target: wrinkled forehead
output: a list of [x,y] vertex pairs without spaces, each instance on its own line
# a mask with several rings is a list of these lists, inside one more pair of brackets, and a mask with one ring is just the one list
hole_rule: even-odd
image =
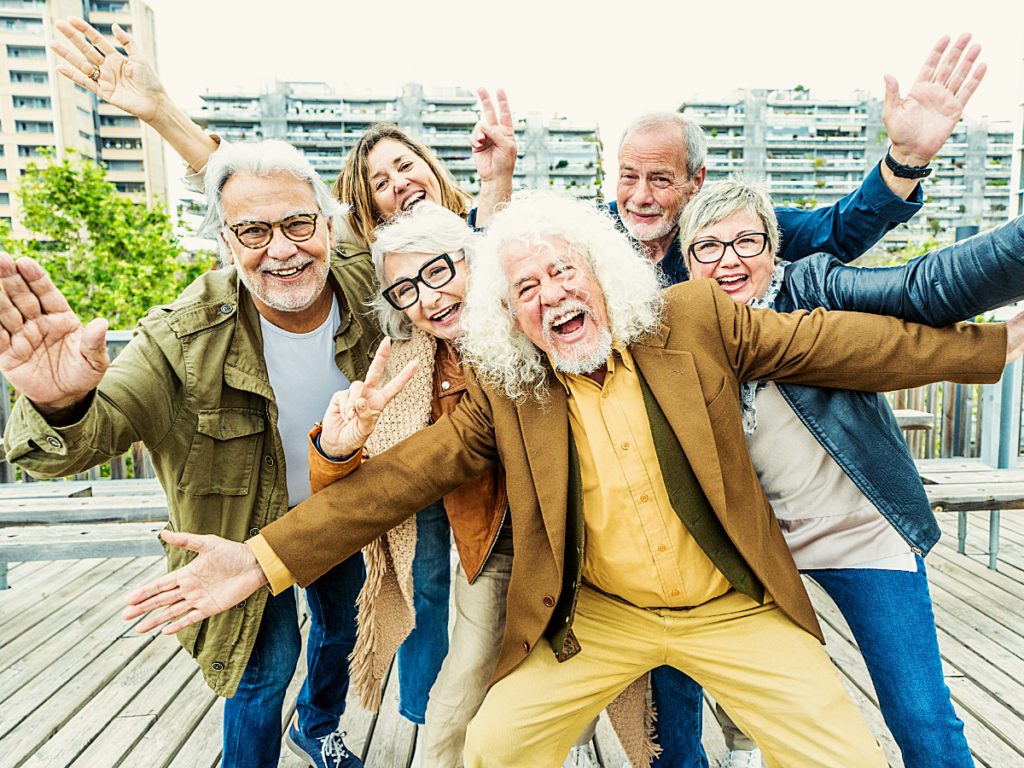
[[268,215],[277,216],[276,220],[298,213],[314,213],[319,211],[315,193],[307,182],[286,171],[278,171],[264,175],[258,175],[247,172],[239,172],[232,175],[221,188],[221,204],[228,222],[266,220]]
[[534,238],[514,239],[503,244],[498,251],[499,261],[504,272],[511,282],[528,272],[547,272],[552,266],[566,263],[585,264],[585,260],[563,239],[557,236],[542,236]]

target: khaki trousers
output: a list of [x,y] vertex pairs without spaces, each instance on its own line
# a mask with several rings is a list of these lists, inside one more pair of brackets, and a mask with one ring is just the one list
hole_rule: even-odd
[[461,768],[466,728],[483,701],[499,657],[505,627],[507,592],[512,566],[512,555],[494,551],[490,556],[473,585],[469,583],[460,561],[451,585],[454,593],[455,620],[446,658],[430,692],[426,711],[421,763],[424,768]]
[[709,691],[758,743],[769,766],[792,768],[887,768],[882,750],[844,689],[835,667],[815,638],[795,625],[770,599],[764,606],[734,591],[690,610],[640,609],[583,586],[580,592],[573,628],[583,650],[572,659],[559,664],[545,639],[538,642],[525,661],[490,690],[467,735],[465,759],[466,768],[559,767],[582,729],[631,682],[654,667],[667,664],[686,672]]

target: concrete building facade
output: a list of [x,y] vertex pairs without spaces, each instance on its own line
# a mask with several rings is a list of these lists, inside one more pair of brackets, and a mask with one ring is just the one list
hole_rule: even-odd
[[[476,194],[480,188],[470,146],[470,133],[479,118],[474,92],[459,87],[426,89],[415,83],[405,85],[401,93],[380,96],[340,94],[323,82],[278,82],[262,91],[208,92],[201,95],[204,105],[189,115],[206,129],[229,140],[282,139],[293,144],[307,155],[325,181],[332,183],[343,168],[356,141],[371,124],[382,120],[394,123],[407,134],[432,148],[465,192]],[[599,195],[601,179],[601,144],[596,123],[572,121],[557,117],[544,121],[539,114],[530,114],[514,121],[519,151],[513,187],[550,187],[564,189],[580,197],[593,198]]]
[[168,190],[161,138],[135,118],[103,102],[86,89],[55,73],[55,55],[45,47],[50,40],[63,37],[54,30],[54,22],[72,15],[83,17],[108,37],[115,22],[131,33],[149,59],[156,62],[154,19],[151,9],[139,0],[0,0],[0,185],[0,216],[17,231],[22,231],[18,219],[18,203],[11,191],[28,163],[39,158],[42,147],[53,148],[59,158],[70,148],[107,166],[109,179],[123,195],[138,203],[167,198]]
[[[801,207],[832,204],[856,188],[887,151],[888,139],[882,119],[882,101],[859,90],[847,99],[823,100],[800,88],[791,90],[740,90],[718,100],[692,99],[678,110],[699,123],[708,135],[708,179],[716,179],[737,171],[753,172],[765,178],[778,204]],[[934,173],[921,183],[925,202],[922,213],[886,236],[886,246],[893,248],[919,243],[931,237],[951,241],[956,225],[977,223],[984,230],[1006,219],[1007,214],[1013,141],[1010,123],[962,120],[933,162]]]

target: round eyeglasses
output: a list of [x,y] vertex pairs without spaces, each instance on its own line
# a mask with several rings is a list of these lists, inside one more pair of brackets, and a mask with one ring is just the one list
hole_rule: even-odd
[[455,277],[456,271],[452,258],[447,253],[443,253],[423,264],[415,277],[402,279],[385,288],[382,293],[386,301],[397,310],[403,310],[415,304],[419,299],[419,282],[433,289],[441,288]]
[[240,243],[247,248],[254,249],[264,248],[272,240],[274,228],[279,228],[284,236],[293,242],[304,242],[312,238],[316,230],[317,213],[300,213],[272,223],[257,221],[247,221],[229,226]]
[[689,246],[689,252],[694,259],[701,263],[708,264],[718,262],[723,258],[726,248],[731,246],[738,257],[749,258],[757,256],[764,252],[767,244],[768,233],[748,233],[727,242],[709,239],[696,241]]

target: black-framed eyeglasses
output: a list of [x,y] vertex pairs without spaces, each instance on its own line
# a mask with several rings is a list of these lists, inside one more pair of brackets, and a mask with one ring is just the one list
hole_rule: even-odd
[[419,298],[418,282],[435,289],[442,287],[455,277],[456,271],[452,258],[446,253],[442,253],[424,264],[415,277],[402,279],[382,290],[382,294],[387,302],[397,310],[403,310],[415,304]]
[[303,242],[312,238],[316,230],[317,213],[299,213],[274,223],[255,221],[243,222],[229,226],[240,243],[244,246],[251,249],[259,249],[269,244],[272,239],[274,228],[279,228],[285,237],[294,242]]
[[710,239],[696,241],[689,246],[689,252],[698,262],[706,264],[715,263],[723,258],[726,248],[731,246],[738,257],[749,258],[757,256],[764,252],[768,241],[768,233],[748,233],[727,242]]

